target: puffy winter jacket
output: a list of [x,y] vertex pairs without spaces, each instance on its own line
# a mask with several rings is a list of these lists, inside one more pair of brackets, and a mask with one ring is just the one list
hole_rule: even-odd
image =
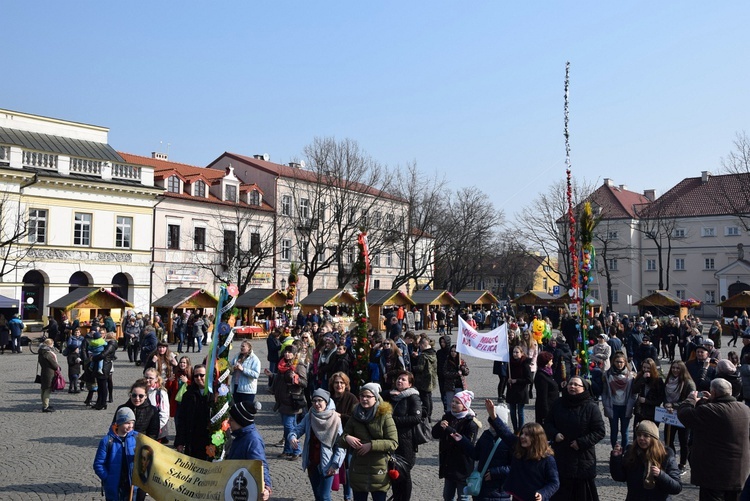
[[122,482],[122,486],[129,492],[129,488],[132,483],[132,476],[135,452],[137,432],[131,431],[124,437],[118,436],[112,429],[103,437],[98,446],[93,465],[94,472],[101,479],[106,501],[117,501],[121,500],[120,493],[122,464],[125,460],[127,465],[128,478],[126,482]]

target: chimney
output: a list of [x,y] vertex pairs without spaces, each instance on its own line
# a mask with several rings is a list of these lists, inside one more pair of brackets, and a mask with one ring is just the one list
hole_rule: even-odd
[[708,183],[709,179],[710,179],[711,173],[710,171],[702,171],[701,174],[701,180],[702,184],[704,184]]
[[655,196],[655,189],[648,189],[643,192],[645,198],[646,198],[650,201],[654,201],[656,197]]
[[152,159],[156,159],[166,161],[168,160],[168,155],[165,153],[156,152],[152,152]]
[[627,191],[628,189],[627,185],[621,184],[623,185],[619,185],[619,189],[622,191]]
[[608,178],[604,178],[604,184],[605,186],[612,187],[614,184],[612,179]]
[[270,155],[267,153],[263,153],[265,154],[257,154],[253,155],[254,158],[266,161],[269,161],[270,159]]

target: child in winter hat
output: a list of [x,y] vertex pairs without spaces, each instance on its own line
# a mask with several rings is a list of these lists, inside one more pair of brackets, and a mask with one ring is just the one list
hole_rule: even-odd
[[450,412],[455,416],[459,418],[465,417],[466,415],[471,414],[473,417],[475,414],[471,409],[471,404],[474,397],[474,393],[468,390],[464,390],[456,393],[452,399],[460,404],[460,409],[455,408],[453,405]]

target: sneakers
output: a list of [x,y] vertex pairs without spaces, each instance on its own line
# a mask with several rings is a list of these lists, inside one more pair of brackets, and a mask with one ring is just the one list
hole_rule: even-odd
[[42,412],[46,413],[50,413],[55,412],[55,409],[53,407],[49,406],[47,407],[42,409]]
[[284,446],[286,441],[285,440],[283,437],[276,445],[279,446]]
[[295,461],[300,459],[301,455],[302,454],[290,454],[288,458],[289,461]]
[[680,476],[682,476],[686,474],[689,471],[686,465],[679,465],[679,472]]

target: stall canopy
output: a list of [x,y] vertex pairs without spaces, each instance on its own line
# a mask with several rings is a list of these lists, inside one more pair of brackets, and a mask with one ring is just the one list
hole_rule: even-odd
[[286,300],[286,295],[276,289],[251,289],[246,292],[237,298],[235,303],[235,307],[252,309],[261,308],[276,308],[285,306]]
[[455,299],[461,302],[472,305],[495,305],[499,303],[498,299],[490,292],[485,290],[463,290],[455,295]]
[[7,296],[0,295],[0,309],[12,309],[17,311],[19,307],[19,300],[6,297]]
[[370,324],[377,332],[385,329],[382,320],[382,310],[384,306],[395,306],[399,305],[416,307],[416,303],[405,293],[397,289],[373,289],[368,292],[367,297],[368,313]]
[[734,309],[746,309],[750,308],[750,291],[743,291],[719,303],[718,306],[723,308]]
[[218,300],[215,296],[203,289],[195,288],[177,288],[153,302],[152,306],[157,309],[190,309],[217,308]]
[[648,311],[657,316],[662,316],[679,314],[682,319],[687,313],[687,308],[680,308],[681,303],[680,299],[665,290],[657,290],[650,294],[633,303],[633,305],[638,307],[641,313]]
[[48,305],[50,309],[59,309],[65,311],[69,311],[73,309],[121,309],[135,307],[132,303],[103,288],[79,287],[68,294]]
[[455,306],[459,306],[460,302],[447,290],[417,290],[411,296],[411,298],[416,305],[432,305]]
[[317,289],[305,297],[300,303],[303,314],[311,313],[314,309],[344,306],[353,306],[356,302],[356,297],[344,289]]
[[511,302],[518,305],[541,306],[546,306],[564,304],[560,299],[560,298],[543,291],[536,291],[530,290],[511,301]]

